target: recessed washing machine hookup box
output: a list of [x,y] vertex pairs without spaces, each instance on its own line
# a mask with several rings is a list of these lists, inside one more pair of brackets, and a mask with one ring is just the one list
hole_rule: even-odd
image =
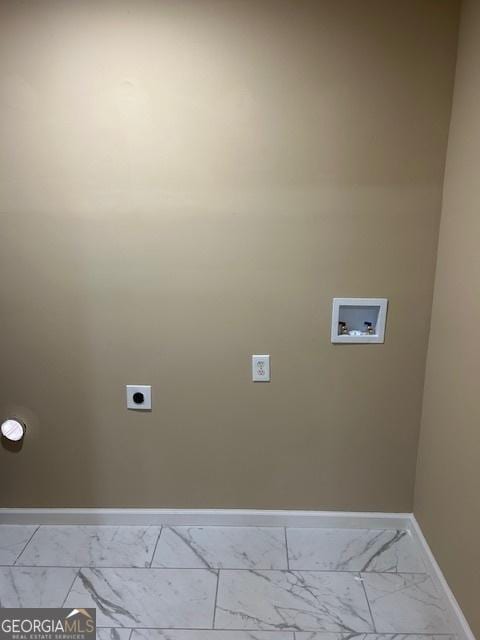
[[333,298],[332,312],[331,343],[383,343],[384,339],[388,300],[384,298]]

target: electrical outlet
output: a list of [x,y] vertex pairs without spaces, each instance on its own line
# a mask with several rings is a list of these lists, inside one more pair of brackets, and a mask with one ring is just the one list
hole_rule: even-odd
[[257,382],[270,382],[270,355],[252,355],[252,381]]
[[151,410],[152,407],[151,402],[151,385],[127,385],[126,388],[127,408],[137,410]]

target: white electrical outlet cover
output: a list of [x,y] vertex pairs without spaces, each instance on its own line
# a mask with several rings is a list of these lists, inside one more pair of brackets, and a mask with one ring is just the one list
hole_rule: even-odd
[[252,355],[252,381],[257,382],[270,382],[270,355]]
[[[151,385],[126,385],[127,408],[135,410],[151,410],[152,405],[151,402]],[[143,396],[143,399],[139,396]]]

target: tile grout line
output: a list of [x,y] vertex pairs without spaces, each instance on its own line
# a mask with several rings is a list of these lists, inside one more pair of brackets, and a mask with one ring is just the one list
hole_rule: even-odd
[[287,568],[288,572],[290,570],[289,553],[288,543],[287,536],[287,527],[284,527],[284,532],[285,542],[286,552]]
[[213,618],[212,625],[212,630],[216,629],[215,628],[216,620],[216,616],[218,597],[219,586],[220,576],[220,568],[217,572],[217,580],[215,597],[214,602]]
[[62,603],[62,608],[64,607],[69,595],[78,576],[80,571],[80,569],[77,569],[75,573],[74,578],[70,586]]
[[40,528],[41,525],[38,525],[35,529],[34,531],[27,541],[25,545],[21,551],[16,558],[12,566],[17,566],[16,564],[32,540],[34,536]]
[[370,602],[368,596],[366,588],[364,582],[364,580],[361,573],[358,574],[358,575],[364,592],[372,622],[373,628],[375,634],[377,633],[377,629]]
[[160,539],[161,536],[165,527],[161,526],[160,529],[153,552],[148,568],[152,568],[153,560],[154,562],[155,555]]
[[[221,569],[218,567],[189,567],[181,566],[171,567],[116,565],[106,566],[95,564],[59,565],[50,565],[36,564],[22,565],[0,564],[0,568],[22,568],[33,569],[37,568],[70,569],[96,569],[101,570],[105,569],[112,570],[122,569],[135,570],[147,570],[178,571],[182,570],[189,571],[217,571],[224,570],[242,572],[269,572],[287,573],[292,571],[306,573],[323,573],[334,574],[359,575],[358,571],[350,571],[342,570],[338,571],[329,569],[276,569],[256,567],[254,568],[243,568],[222,566]],[[381,575],[394,576],[398,575],[417,576],[424,576],[431,577],[427,571],[423,572],[398,572],[376,571],[365,572],[369,575]]]
[[203,627],[199,628],[189,627],[144,627],[140,626],[130,627],[97,626],[98,629],[130,630],[132,633],[137,630],[142,630],[150,631],[154,630],[167,631],[186,631],[191,632],[198,631],[213,632],[211,631],[238,633],[253,633],[272,634],[282,633],[293,637],[297,634],[301,633],[306,634],[321,634],[319,635],[331,634],[340,637],[344,640],[348,640],[354,637],[370,637],[387,636],[392,640],[393,636],[410,636],[430,638],[433,640],[437,638],[454,638],[458,640],[454,633],[441,633],[409,632],[408,634],[396,632],[379,633],[360,631],[355,631],[348,633],[344,631],[325,631],[324,629],[295,631],[293,628],[289,629],[264,629],[252,628],[244,629],[222,628],[214,629]]

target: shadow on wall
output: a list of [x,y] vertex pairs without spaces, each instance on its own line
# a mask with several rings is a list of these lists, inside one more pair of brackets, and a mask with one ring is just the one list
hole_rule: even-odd
[[7,451],[11,453],[19,453],[22,451],[24,443],[24,439],[17,441],[13,441],[3,437],[1,439],[0,446]]

